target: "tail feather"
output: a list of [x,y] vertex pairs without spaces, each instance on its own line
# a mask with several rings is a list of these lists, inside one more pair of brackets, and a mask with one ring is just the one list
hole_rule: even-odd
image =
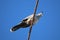
[[29,26],[29,25],[24,22],[21,23],[11,28],[10,31],[13,32],[19,29],[20,28],[25,28]]
[[19,29],[20,27],[21,29],[20,25],[17,25],[13,27],[9,30],[12,32],[13,32]]

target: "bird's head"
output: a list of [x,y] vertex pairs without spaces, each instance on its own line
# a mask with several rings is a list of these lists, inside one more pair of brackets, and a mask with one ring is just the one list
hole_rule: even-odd
[[41,12],[36,15],[39,17],[43,16],[43,12]]
[[41,19],[39,18],[43,16],[43,12],[41,12],[36,15],[37,19]]

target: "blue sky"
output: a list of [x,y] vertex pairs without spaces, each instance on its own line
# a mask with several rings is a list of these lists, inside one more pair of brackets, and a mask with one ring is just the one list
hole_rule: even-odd
[[[0,0],[0,40],[27,40],[29,29],[29,28],[20,29],[15,32],[10,32],[10,28],[14,26],[19,23],[22,19],[31,14],[34,12],[35,2],[35,0]],[[37,12],[38,13],[42,11],[43,11],[43,15],[37,24],[33,26],[32,33],[31,34],[31,38],[29,39],[34,40],[60,40],[60,0],[40,0],[39,3],[38,9]]]

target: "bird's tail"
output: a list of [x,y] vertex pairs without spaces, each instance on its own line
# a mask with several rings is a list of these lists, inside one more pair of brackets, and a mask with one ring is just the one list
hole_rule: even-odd
[[27,24],[24,22],[21,23],[11,28],[10,31],[13,32],[19,29],[20,28],[25,28],[29,26],[29,24]]
[[13,32],[19,29],[20,27],[21,29],[20,25],[17,25],[13,27],[9,30],[12,32]]

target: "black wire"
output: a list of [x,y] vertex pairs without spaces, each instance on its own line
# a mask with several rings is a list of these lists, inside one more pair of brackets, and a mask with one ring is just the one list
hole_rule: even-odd
[[28,40],[30,40],[31,30],[32,32],[32,27],[35,17],[35,16],[37,9],[39,0],[36,0],[36,7],[34,9],[33,21],[31,21],[30,29],[28,35]]

